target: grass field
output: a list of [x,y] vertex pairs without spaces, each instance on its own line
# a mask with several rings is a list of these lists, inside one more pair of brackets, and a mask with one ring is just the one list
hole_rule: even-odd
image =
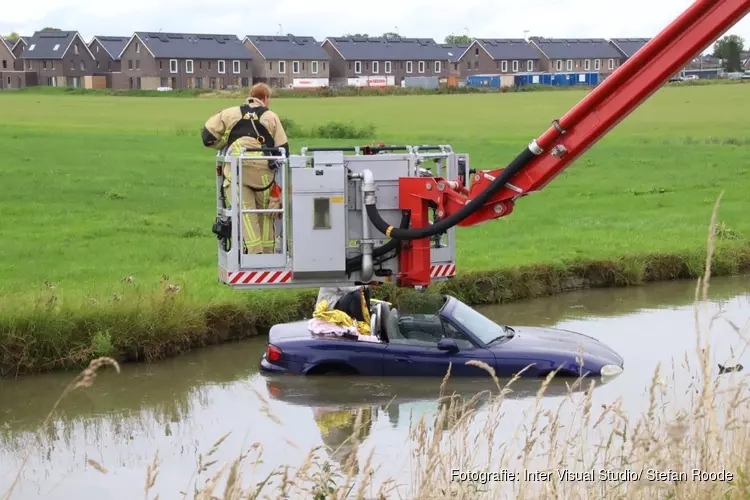
[[[89,355],[131,352],[128,358],[156,357],[206,340],[205,310],[198,311],[193,305],[244,315],[238,326],[224,326],[218,337],[259,320],[258,304],[280,304],[297,313],[299,293],[309,301],[309,292],[234,292],[216,282],[216,240],[210,230],[214,214],[214,169],[212,152],[202,147],[199,132],[208,115],[237,101],[208,98],[104,97],[0,92],[0,229],[0,335],[5,337],[0,355],[0,373],[58,366]],[[750,165],[750,85],[721,85],[662,89],[547,188],[519,202],[513,215],[489,224],[458,230],[458,272],[507,271],[526,266],[553,265],[561,269],[572,263],[626,259],[620,268],[641,276],[651,259],[684,257],[699,272],[705,250],[706,228],[716,197],[724,190],[720,213],[718,268],[734,269],[748,264]],[[391,143],[448,143],[471,154],[473,168],[500,168],[584,96],[582,91],[476,95],[279,99],[270,105],[299,130],[308,131],[332,121],[350,122],[376,130],[370,139],[342,140],[290,137],[293,150],[312,145],[359,144],[382,140]],[[179,301],[166,294],[148,295],[160,286],[162,274],[180,286]],[[137,303],[124,299],[145,291]],[[164,347],[165,335],[175,341]]]

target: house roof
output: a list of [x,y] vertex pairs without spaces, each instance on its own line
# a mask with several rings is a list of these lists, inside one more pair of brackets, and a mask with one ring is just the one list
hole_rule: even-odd
[[5,46],[11,54],[15,57],[12,52],[12,49],[16,42],[16,40],[11,40],[4,37],[3,36],[2,41]]
[[444,51],[446,55],[444,58],[451,62],[458,62],[465,51],[469,48],[471,44],[439,44]]
[[606,39],[563,39],[557,38],[553,39],[540,37],[531,37],[530,41],[536,45],[549,59],[575,59],[598,58],[623,58],[622,54],[611,44]]
[[28,45],[24,52],[24,59],[62,59],[73,42],[77,39],[92,58],[95,57],[91,53],[86,43],[77,31],[42,31],[33,33],[35,34],[27,40]]
[[113,59],[118,60],[121,53],[127,44],[131,37],[127,36],[97,36],[99,35],[93,37],[92,41],[90,42],[89,46],[93,45],[94,41],[98,41]]
[[321,43],[316,40],[312,37],[304,36],[274,36],[248,35],[244,40],[251,42],[266,60],[290,60],[294,59],[307,60],[326,60],[330,58],[329,54],[322,48]]
[[631,57],[647,43],[651,40],[648,38],[614,38],[609,40],[619,51],[627,57]]
[[475,40],[494,60],[537,60],[541,59],[539,52],[530,44],[526,40],[521,38],[509,39],[488,39],[484,38]]
[[447,55],[445,49],[436,43],[433,39],[425,38],[415,38],[355,37],[330,37],[326,39],[346,60],[445,60]]
[[249,50],[236,35],[226,34],[165,33],[159,32],[136,32],[132,37],[138,37],[155,58],[198,59],[238,59],[247,60],[252,59],[252,54]]

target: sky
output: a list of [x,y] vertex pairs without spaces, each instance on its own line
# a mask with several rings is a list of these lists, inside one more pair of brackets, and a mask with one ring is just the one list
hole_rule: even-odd
[[[294,34],[315,37],[321,41],[328,36],[340,36],[346,33],[366,33],[374,37],[393,30],[403,36],[433,38],[441,43],[449,33],[480,38],[521,38],[525,36],[566,37],[570,38],[653,37],[691,4],[693,0],[632,0],[628,1],[582,0],[464,0],[362,0],[366,8],[359,10],[347,6],[348,0],[284,0],[272,1],[224,0],[213,2],[202,0],[183,0],[176,2],[149,0],[116,0],[109,4],[101,0],[35,0],[30,8],[23,8],[25,3],[5,0],[0,21],[0,33],[7,34],[13,31],[28,35],[47,26],[68,30],[78,30],[87,42],[95,35],[129,36],[135,31],[150,31],[235,34],[242,38],[246,35]],[[750,15],[746,17],[727,33],[740,35],[750,44]]]

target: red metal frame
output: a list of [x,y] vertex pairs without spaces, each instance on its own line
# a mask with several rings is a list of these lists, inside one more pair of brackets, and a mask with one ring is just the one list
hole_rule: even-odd
[[[458,226],[472,226],[513,213],[514,200],[543,188],[625,118],[675,74],[750,11],[750,0],[698,0],[600,84],[580,102],[536,140],[536,144],[543,152],[531,160],[513,179],[479,210],[461,222]],[[441,218],[456,212],[488,187],[493,180],[502,173],[503,169],[475,173],[468,195],[457,185],[440,178],[400,178],[399,183],[400,209],[411,211],[411,228],[420,228],[429,224],[428,213],[429,202],[436,203]],[[430,238],[404,242],[400,257],[401,271],[399,278],[401,286],[425,286],[430,284]]]

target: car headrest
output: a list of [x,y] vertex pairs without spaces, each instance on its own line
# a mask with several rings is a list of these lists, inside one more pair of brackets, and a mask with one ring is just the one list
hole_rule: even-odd
[[379,324],[380,338],[385,342],[389,342],[388,330],[388,326],[390,319],[391,314],[391,310],[387,303],[381,302],[379,305]]

